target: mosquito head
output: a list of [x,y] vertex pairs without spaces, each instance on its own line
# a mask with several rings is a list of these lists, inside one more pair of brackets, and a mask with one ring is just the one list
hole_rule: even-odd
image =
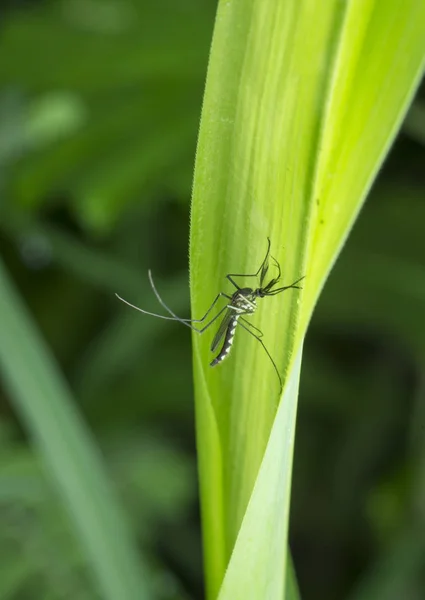
[[255,289],[256,296],[260,297],[261,298],[270,295],[273,290],[274,286],[279,282],[279,277],[278,277],[271,279],[266,286],[262,287],[259,287],[256,291]]

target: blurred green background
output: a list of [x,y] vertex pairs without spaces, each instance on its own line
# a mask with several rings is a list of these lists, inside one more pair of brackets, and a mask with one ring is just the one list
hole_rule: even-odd
[[[187,328],[133,312],[115,298],[115,292],[151,311],[159,310],[146,276],[151,267],[162,295],[178,314],[189,316],[188,267],[189,204],[198,125],[216,4],[213,0],[9,0],[0,6],[0,240],[2,259],[72,390],[78,406],[103,452],[109,473],[139,541],[140,554],[160,599],[200,599],[203,594],[201,543],[197,491],[190,336]],[[290,542],[303,599],[424,599],[425,595],[425,91],[421,89],[317,306],[305,345],[294,470]],[[0,386],[0,599],[98,598],[89,570],[66,515],[17,416],[7,385]]]

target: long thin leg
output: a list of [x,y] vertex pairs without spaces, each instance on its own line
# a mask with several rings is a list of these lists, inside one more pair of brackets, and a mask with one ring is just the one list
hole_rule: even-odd
[[257,331],[258,335],[258,337],[263,337],[264,334],[263,333],[260,329],[255,326],[249,321],[246,319],[242,317],[239,317],[239,322],[242,321],[248,326]]
[[201,334],[217,320],[223,313],[227,309],[232,307],[228,305],[224,306],[204,327],[199,329],[191,324],[193,322],[201,322],[205,319],[206,315],[200,320],[196,320],[192,321],[188,319],[181,319],[177,316],[169,317],[146,311],[130,303],[121,297],[116,293],[117,298],[132,308],[138,311],[148,315],[167,320],[176,321],[180,322],[194,331]]
[[149,269],[148,275],[151,286],[157,299],[163,308],[176,319],[180,321],[195,323],[200,323],[204,321],[207,317],[219,299],[221,297],[225,297],[229,300],[231,300],[231,296],[223,292],[219,292],[209,308],[205,314],[201,319],[182,319],[175,314],[166,304],[161,297],[154,283],[151,271]]
[[173,317],[169,317],[150,312],[140,308],[132,304],[117,294],[116,293],[117,298],[132,308],[148,315],[167,320],[178,321],[198,332],[202,332],[217,319],[219,315],[221,315],[228,306],[226,305],[206,327],[199,329],[190,325],[192,323],[202,323],[208,316],[220,297],[225,297],[229,300],[231,300],[230,296],[222,292],[218,294],[204,316],[200,319],[184,319],[177,316],[165,303],[160,296],[153,281],[151,272],[149,269],[148,274],[151,286],[159,302]]
[[240,322],[241,327],[242,327],[256,339],[261,344],[268,356],[272,363],[279,380],[280,386],[280,394],[282,391],[283,387],[282,380],[276,365],[271,355],[270,354],[261,338],[254,333],[243,324],[245,323]]
[[[163,319],[182,322],[186,324],[189,323],[202,323],[208,315],[218,300],[221,296],[225,296],[227,298],[231,298],[223,293],[219,293],[209,309],[205,315],[200,319],[185,319],[181,318],[174,314],[171,310],[167,308],[168,312],[174,316],[170,317],[147,311],[137,306],[132,304],[117,294],[115,294],[118,299],[132,308],[150,316],[152,316]],[[223,308],[227,308],[227,306]]]
[[241,289],[239,285],[231,278],[236,277],[241,277],[245,278],[250,277],[258,277],[258,272],[255,274],[227,274],[226,277],[239,291]]
[[268,246],[267,250],[266,255],[261,265],[255,274],[227,274],[226,277],[237,289],[241,289],[232,278],[235,277],[257,277],[264,268],[264,272],[262,274],[261,279],[264,279],[265,274],[267,270],[266,264],[267,262],[270,250],[270,238],[267,238],[268,242]]

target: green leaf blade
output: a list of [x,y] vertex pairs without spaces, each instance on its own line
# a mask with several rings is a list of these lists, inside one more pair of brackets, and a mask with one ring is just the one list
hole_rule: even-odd
[[[313,307],[320,289],[354,220],[404,117],[424,70],[425,62],[425,6],[412,0],[406,6],[394,1],[387,3],[366,0],[359,3],[349,3],[336,53],[334,71],[328,93],[315,175],[314,196],[318,202],[318,210],[313,214],[309,268],[310,285],[306,300]],[[311,310],[305,313],[308,319]]]
[[106,599],[138,600],[150,597],[147,583],[124,517],[107,480],[99,454],[75,409],[72,397],[49,353],[11,285],[4,269],[0,264],[0,365],[17,411],[26,427],[43,462],[64,502],[103,596]]
[[[223,289],[224,275],[229,272],[254,273],[264,255],[267,235],[272,239],[272,253],[282,266],[285,286],[305,274],[304,291],[264,300],[252,322],[264,332],[264,339],[287,385],[291,381],[295,355],[299,352],[318,294],[400,123],[422,71],[425,52],[425,7],[412,0],[402,7],[395,0],[385,4],[372,0],[357,2],[290,2],[242,0],[220,3],[211,54],[198,147],[193,196],[191,240],[191,281],[193,317],[203,314],[218,291]],[[243,331],[237,333],[231,359],[211,371],[210,336],[193,336],[198,447],[202,458],[200,470],[208,597],[216,599],[226,564],[225,590],[219,598],[231,598],[241,588],[253,599],[283,594],[286,548],[263,566],[268,575],[258,579],[273,582],[273,595],[264,596],[265,586],[245,585],[250,573],[241,569],[248,541],[263,543],[248,514],[271,440],[270,435],[281,406],[271,364],[255,340],[243,338]],[[280,466],[285,478],[290,481],[291,461],[286,458]],[[263,478],[270,497],[274,497],[276,480]],[[289,492],[282,504],[281,519],[287,519]],[[286,526],[277,519],[274,530],[286,534]],[[203,428],[216,430],[214,445]],[[244,535],[245,542],[239,542],[245,523],[252,523]],[[280,432],[290,440],[293,430]]]
[[[289,505],[288,501],[291,483],[291,472],[301,359],[300,352],[290,376],[275,419],[265,454],[236,542],[233,554],[220,591],[219,600],[254,598],[282,598],[284,593],[288,527]],[[270,565],[274,566],[278,556],[282,569],[270,569]]]

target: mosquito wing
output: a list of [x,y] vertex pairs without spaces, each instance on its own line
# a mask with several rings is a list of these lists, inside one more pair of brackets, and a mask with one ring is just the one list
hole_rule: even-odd
[[226,331],[232,319],[235,315],[235,312],[229,308],[226,312],[215,335],[211,345],[211,352],[215,351]]

